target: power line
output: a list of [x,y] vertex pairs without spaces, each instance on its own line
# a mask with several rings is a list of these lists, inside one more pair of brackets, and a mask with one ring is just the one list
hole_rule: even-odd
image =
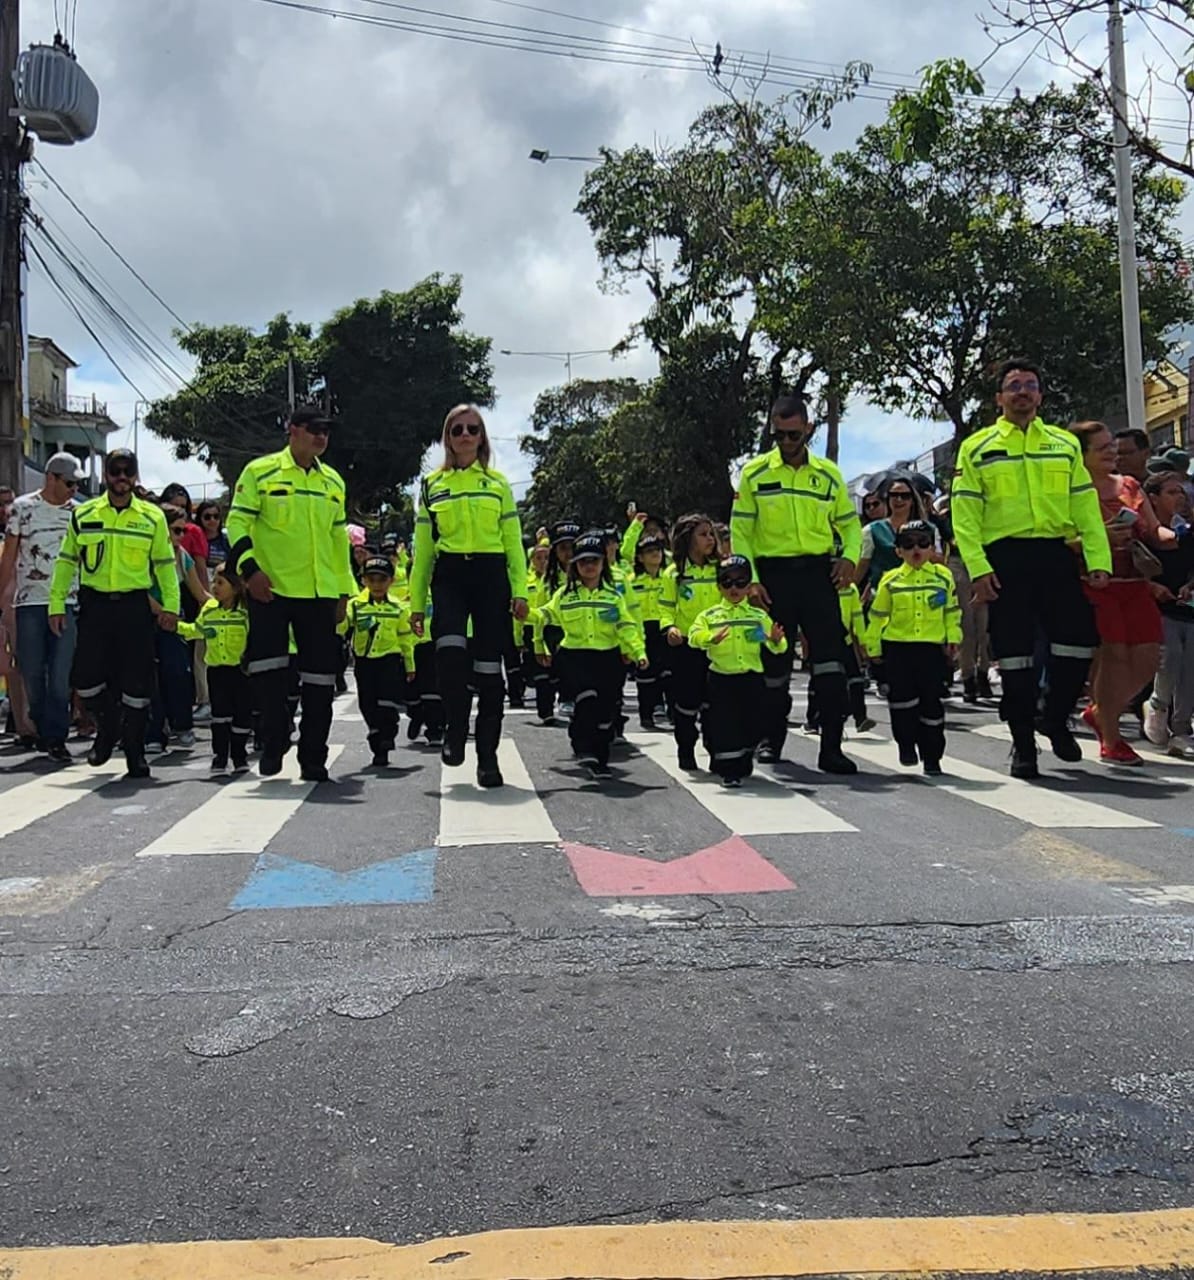
[[40,159],[34,158],[33,162],[87,225],[145,289],[179,324],[183,329],[189,332],[193,328],[165,300],[104,234],[87,214],[46,168]]

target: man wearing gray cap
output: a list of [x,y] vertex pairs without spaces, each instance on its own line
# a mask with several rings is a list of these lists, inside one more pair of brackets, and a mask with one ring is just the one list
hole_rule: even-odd
[[75,644],[76,588],[73,584],[67,599],[66,620],[61,635],[51,630],[48,621],[50,583],[82,475],[77,458],[62,451],[48,459],[43,489],[16,498],[11,507],[0,571],[0,601],[13,586],[17,665],[27,693],[30,712],[38,737],[38,747],[56,762],[68,762],[71,758],[65,744],[70,725],[70,676]]

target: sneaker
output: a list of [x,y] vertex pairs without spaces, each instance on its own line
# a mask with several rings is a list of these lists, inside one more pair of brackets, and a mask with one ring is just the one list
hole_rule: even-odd
[[487,789],[499,788],[504,786],[504,779],[497,764],[493,762],[488,764],[478,764],[476,778],[478,786]]
[[325,765],[304,765],[300,767],[300,776],[303,782],[321,783],[329,781],[329,775]]
[[163,754],[166,750],[165,743],[161,740],[150,739],[146,741],[144,745],[144,750],[147,755],[152,755]]
[[1102,733],[1096,717],[1096,708],[1094,704],[1090,704],[1082,711],[1081,716],[1082,722],[1091,730],[1102,747]]
[[177,745],[181,748],[194,748],[196,741],[196,736],[192,729],[182,732],[177,735]]
[[1190,736],[1174,734],[1168,739],[1167,754],[1181,759],[1194,760],[1194,740]]
[[539,724],[543,727],[555,727],[558,723],[557,718],[553,715],[539,717]]
[[942,776],[943,770],[940,761],[932,760],[926,760],[923,764],[923,773],[927,776],[935,777]]
[[868,716],[855,722],[856,731],[860,733],[865,733],[874,730],[877,726],[877,722]]
[[781,751],[770,744],[765,744],[759,748],[756,754],[756,758],[759,763],[766,764],[773,764],[778,763],[781,759]]
[[574,704],[571,702],[561,702],[559,706],[559,713],[562,719],[571,719],[574,713]]
[[134,751],[126,754],[126,777],[132,779],[148,779],[151,775],[150,767],[143,754]]
[[1115,766],[1122,766],[1135,767],[1144,765],[1142,757],[1127,743],[1121,739],[1117,742],[1110,745],[1104,744],[1100,750],[1100,763]]
[[247,758],[234,758],[232,762],[232,770],[233,774],[242,774],[248,771],[250,767]]
[[608,779],[613,777],[613,773],[610,767],[607,763],[595,762],[588,765],[588,772],[593,779],[600,780]]
[[920,762],[918,752],[915,746],[899,746],[899,762],[901,766],[908,767],[914,767]]
[[222,772],[227,769],[228,761],[227,756],[221,755],[215,755],[212,759],[210,767],[212,772]]
[[639,717],[639,722],[640,730],[646,732],[653,732],[657,730],[658,726],[653,715],[647,714]]
[[1148,741],[1158,746],[1164,746],[1171,741],[1168,722],[1169,718],[1168,708],[1155,705],[1151,699],[1146,705],[1143,726],[1143,732]]
[[55,741],[47,743],[44,750],[47,757],[51,760],[57,763],[70,763],[73,758],[63,741]]
[[721,786],[725,789],[740,789],[742,785],[742,780],[736,777],[730,778],[721,778]]
[[389,751],[374,751],[370,765],[375,768],[383,769],[389,766]]
[[212,715],[210,706],[207,704],[201,704],[194,710],[192,718],[194,724],[205,724],[210,722]]

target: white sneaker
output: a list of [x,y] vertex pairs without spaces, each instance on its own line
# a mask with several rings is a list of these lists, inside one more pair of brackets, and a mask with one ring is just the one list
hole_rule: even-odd
[[191,748],[195,746],[196,738],[193,731],[188,730],[178,734],[176,740],[178,746],[182,748]]
[[1145,737],[1153,744],[1159,746],[1165,746],[1170,740],[1168,717],[1168,708],[1157,707],[1150,699],[1146,706],[1143,727]]
[[1175,734],[1168,739],[1167,755],[1188,760],[1194,760],[1194,739],[1188,736]]
[[210,722],[212,716],[210,705],[206,704],[201,704],[193,711],[193,723],[198,724],[205,724]]

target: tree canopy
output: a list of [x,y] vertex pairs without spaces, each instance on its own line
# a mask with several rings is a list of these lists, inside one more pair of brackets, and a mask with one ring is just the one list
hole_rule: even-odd
[[195,377],[181,393],[154,403],[146,420],[150,430],[173,442],[178,459],[196,457],[215,468],[230,486],[248,459],[282,446],[292,361],[295,396],[330,404],[336,422],[326,458],[345,475],[351,503],[359,509],[373,509],[383,502],[399,502],[401,488],[417,476],[426,448],[439,436],[445,412],[456,402],[493,403],[490,340],[463,331],[460,310],[461,279],[436,274],[403,292],[386,291],[338,310],[319,329],[278,315],[258,334],[243,326],[199,326],[176,335],[181,346],[198,361]]

